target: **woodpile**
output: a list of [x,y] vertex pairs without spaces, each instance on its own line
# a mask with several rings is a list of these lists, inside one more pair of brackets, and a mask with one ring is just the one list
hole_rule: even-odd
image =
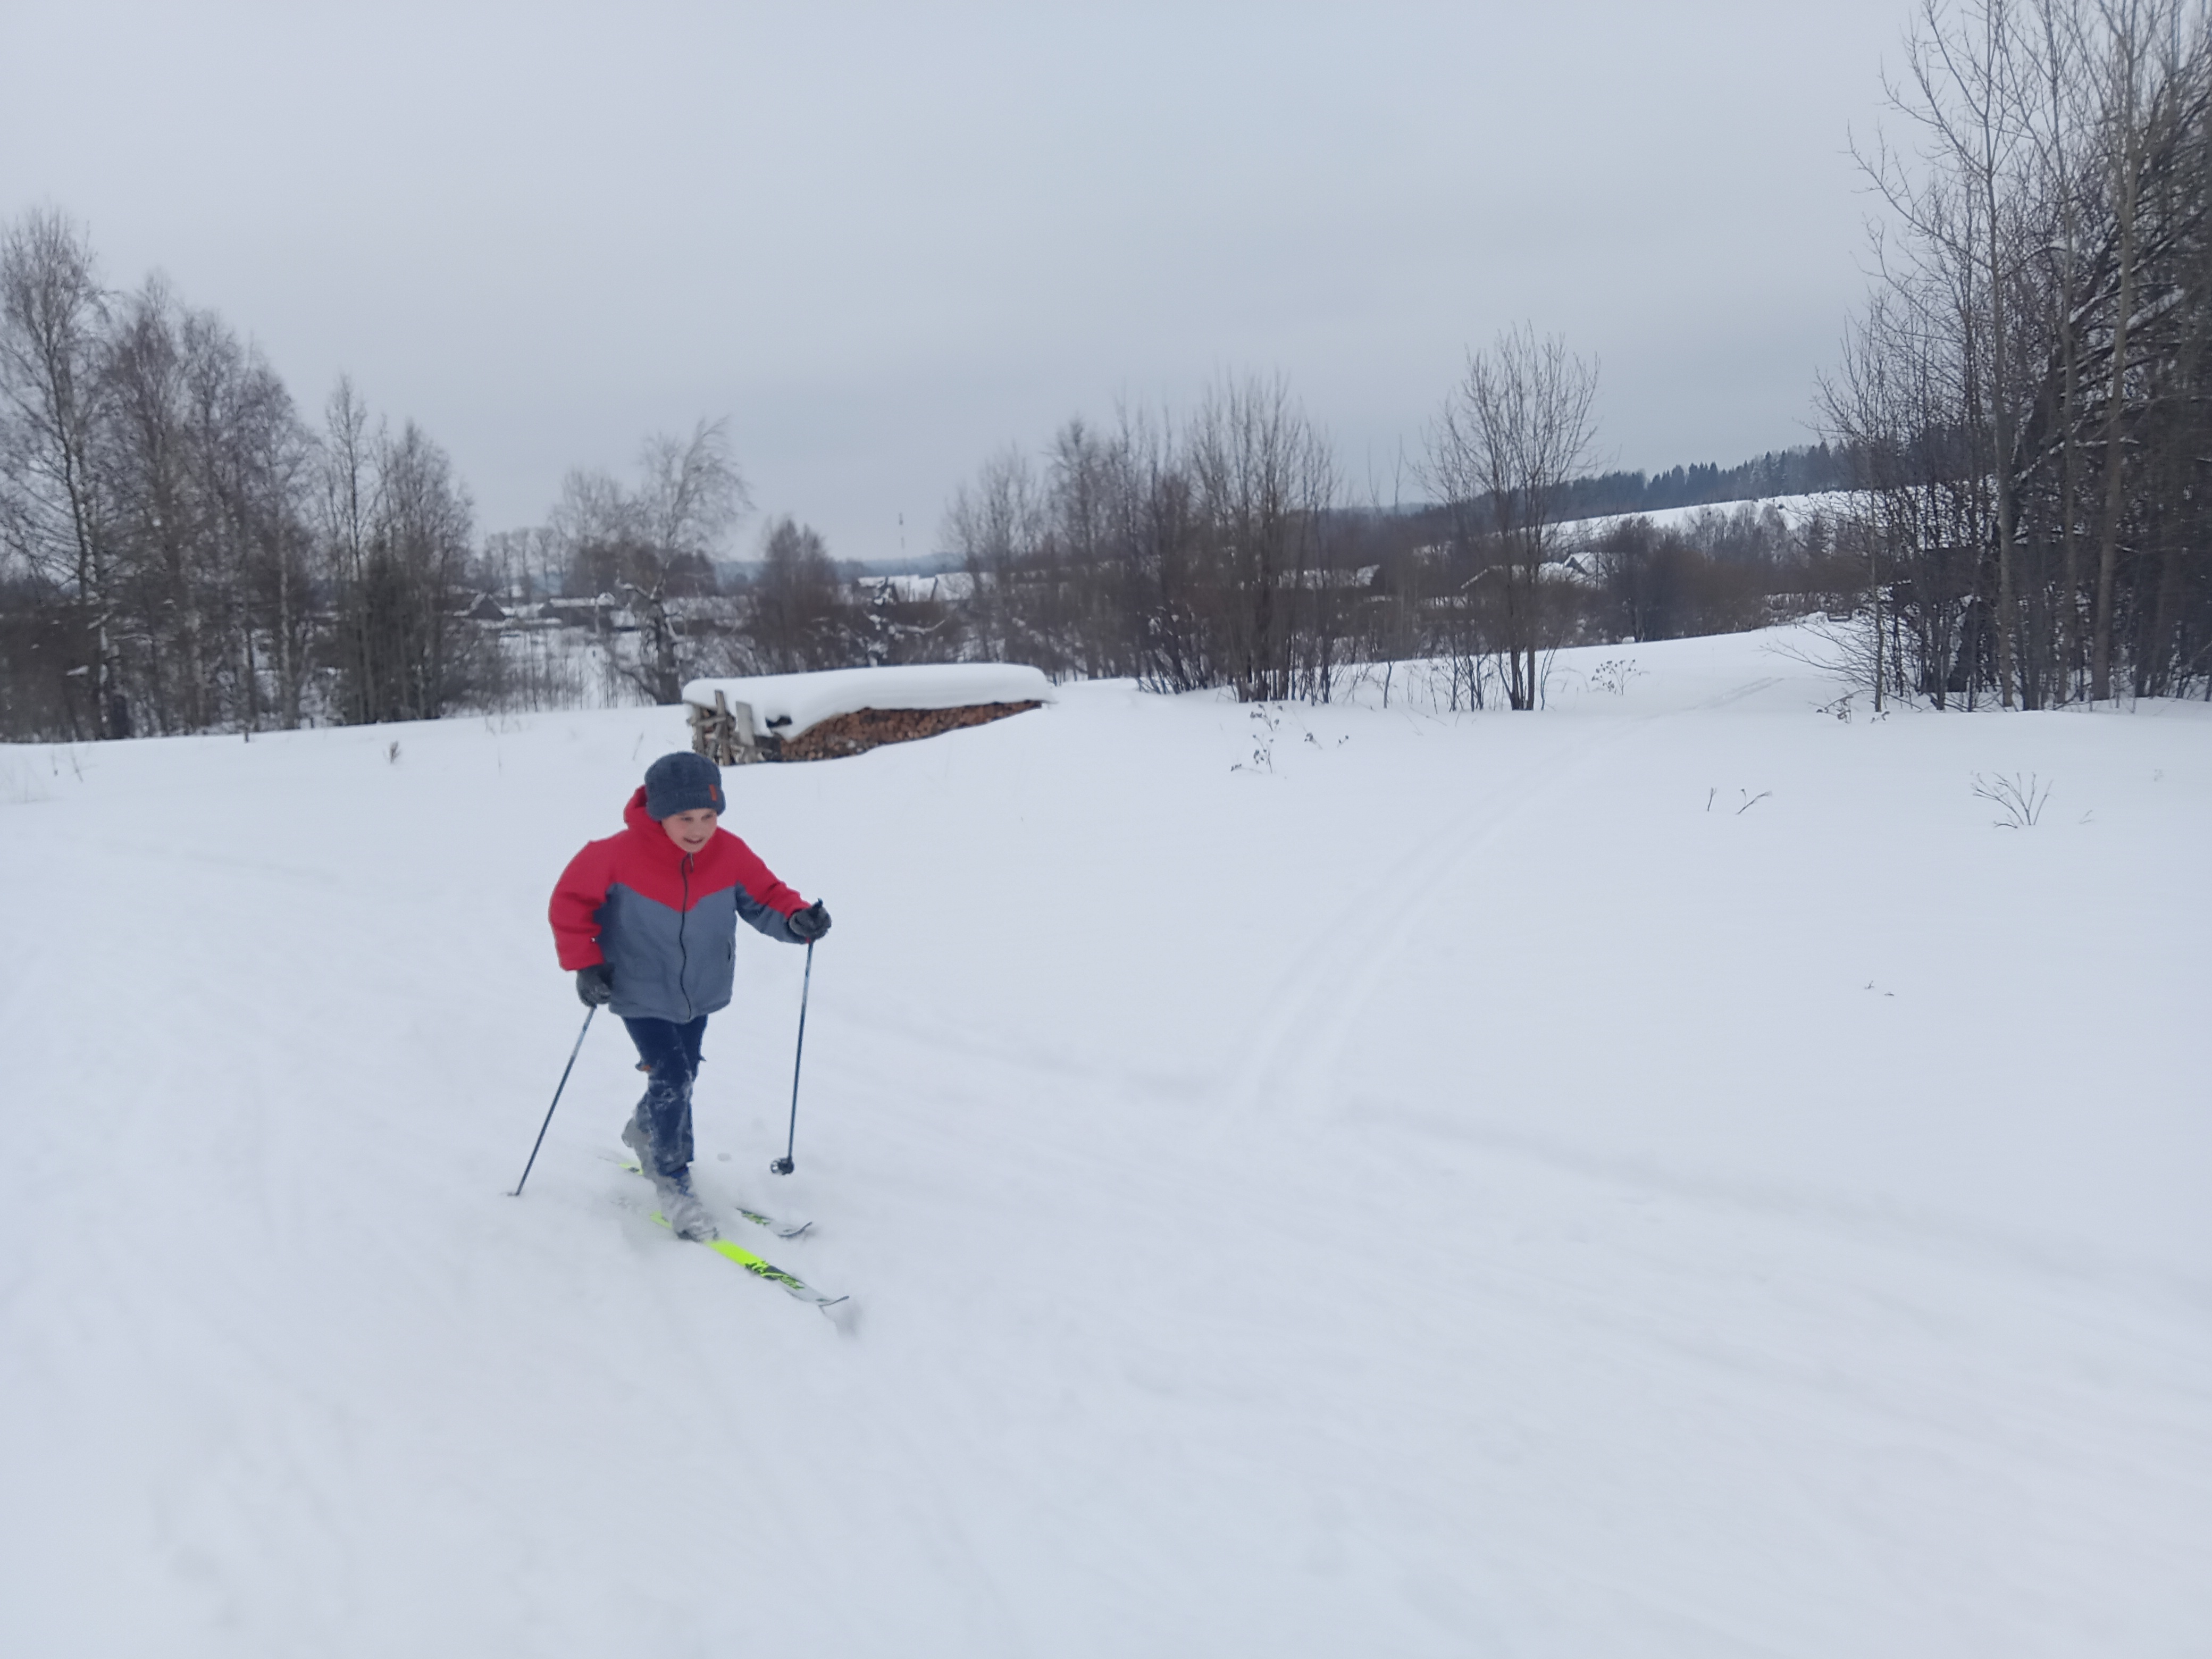
[[807,761],[846,757],[884,744],[915,740],[965,727],[977,726],[1040,707],[1036,701],[926,710],[865,708],[816,723],[797,737],[781,743],[781,758],[787,761]]

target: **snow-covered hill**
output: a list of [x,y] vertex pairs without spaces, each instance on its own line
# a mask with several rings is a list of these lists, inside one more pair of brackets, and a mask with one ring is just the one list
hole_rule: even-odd
[[[2203,1070],[2212,710],[1826,718],[1837,689],[1752,635],[1568,655],[1550,711],[1451,717],[1392,704],[1273,711],[1080,684],[1036,714],[843,762],[732,771],[733,827],[837,922],[817,955],[794,1176],[778,1182],[801,957],[741,938],[738,1006],[713,1023],[699,1093],[702,1189],[816,1220],[817,1235],[767,1253],[855,1302],[850,1333],[651,1224],[610,1155],[639,1083],[619,1028],[593,1029],[525,1197],[507,1197],[580,1019],[543,915],[554,874],[684,729],[679,709],[0,752],[8,943],[0,975],[0,1622],[9,1652],[42,1656],[1180,1655],[2183,1656],[2212,1632],[2212,1137]],[[2051,791],[2035,828],[1996,830],[1972,776],[2034,773]]]
[[1852,491],[1837,490],[1656,509],[1644,514],[1616,514],[1565,521],[1559,528],[1566,534],[1595,538],[1632,519],[1641,518],[1660,529],[1686,529],[1707,514],[1724,520],[1746,510],[1757,515],[1771,508],[1794,529],[1817,514],[1833,521],[1849,514],[1856,498]]

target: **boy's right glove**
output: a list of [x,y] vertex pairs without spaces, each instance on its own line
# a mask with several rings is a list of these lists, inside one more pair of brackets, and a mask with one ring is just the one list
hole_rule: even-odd
[[787,919],[787,927],[793,937],[801,942],[810,944],[825,935],[830,927],[830,918],[823,902],[817,900],[811,905],[789,915]]
[[580,1000],[587,1006],[595,1008],[611,1002],[612,993],[612,975],[610,966],[603,963],[588,965],[575,973],[575,988]]

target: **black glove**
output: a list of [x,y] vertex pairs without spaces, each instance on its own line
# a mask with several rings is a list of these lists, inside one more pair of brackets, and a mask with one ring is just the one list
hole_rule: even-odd
[[610,967],[603,963],[590,965],[577,971],[575,977],[575,988],[580,1001],[589,1007],[599,1007],[610,1002],[612,995],[612,974]]
[[830,928],[830,917],[822,902],[817,900],[810,906],[791,914],[786,920],[791,934],[800,942],[810,944],[825,935]]

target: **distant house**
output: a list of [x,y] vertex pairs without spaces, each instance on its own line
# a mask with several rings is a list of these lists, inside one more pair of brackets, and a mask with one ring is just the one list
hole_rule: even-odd
[[545,619],[576,626],[597,628],[618,605],[612,594],[603,594],[595,597],[576,599],[562,598],[549,599],[541,606],[540,616]]
[[926,574],[903,574],[860,579],[854,585],[864,603],[928,603],[960,604],[974,597],[975,577],[964,571],[956,571]]
[[665,601],[664,607],[666,615],[672,620],[681,623],[732,622],[737,619],[740,611],[739,602],[729,595],[673,596]]

